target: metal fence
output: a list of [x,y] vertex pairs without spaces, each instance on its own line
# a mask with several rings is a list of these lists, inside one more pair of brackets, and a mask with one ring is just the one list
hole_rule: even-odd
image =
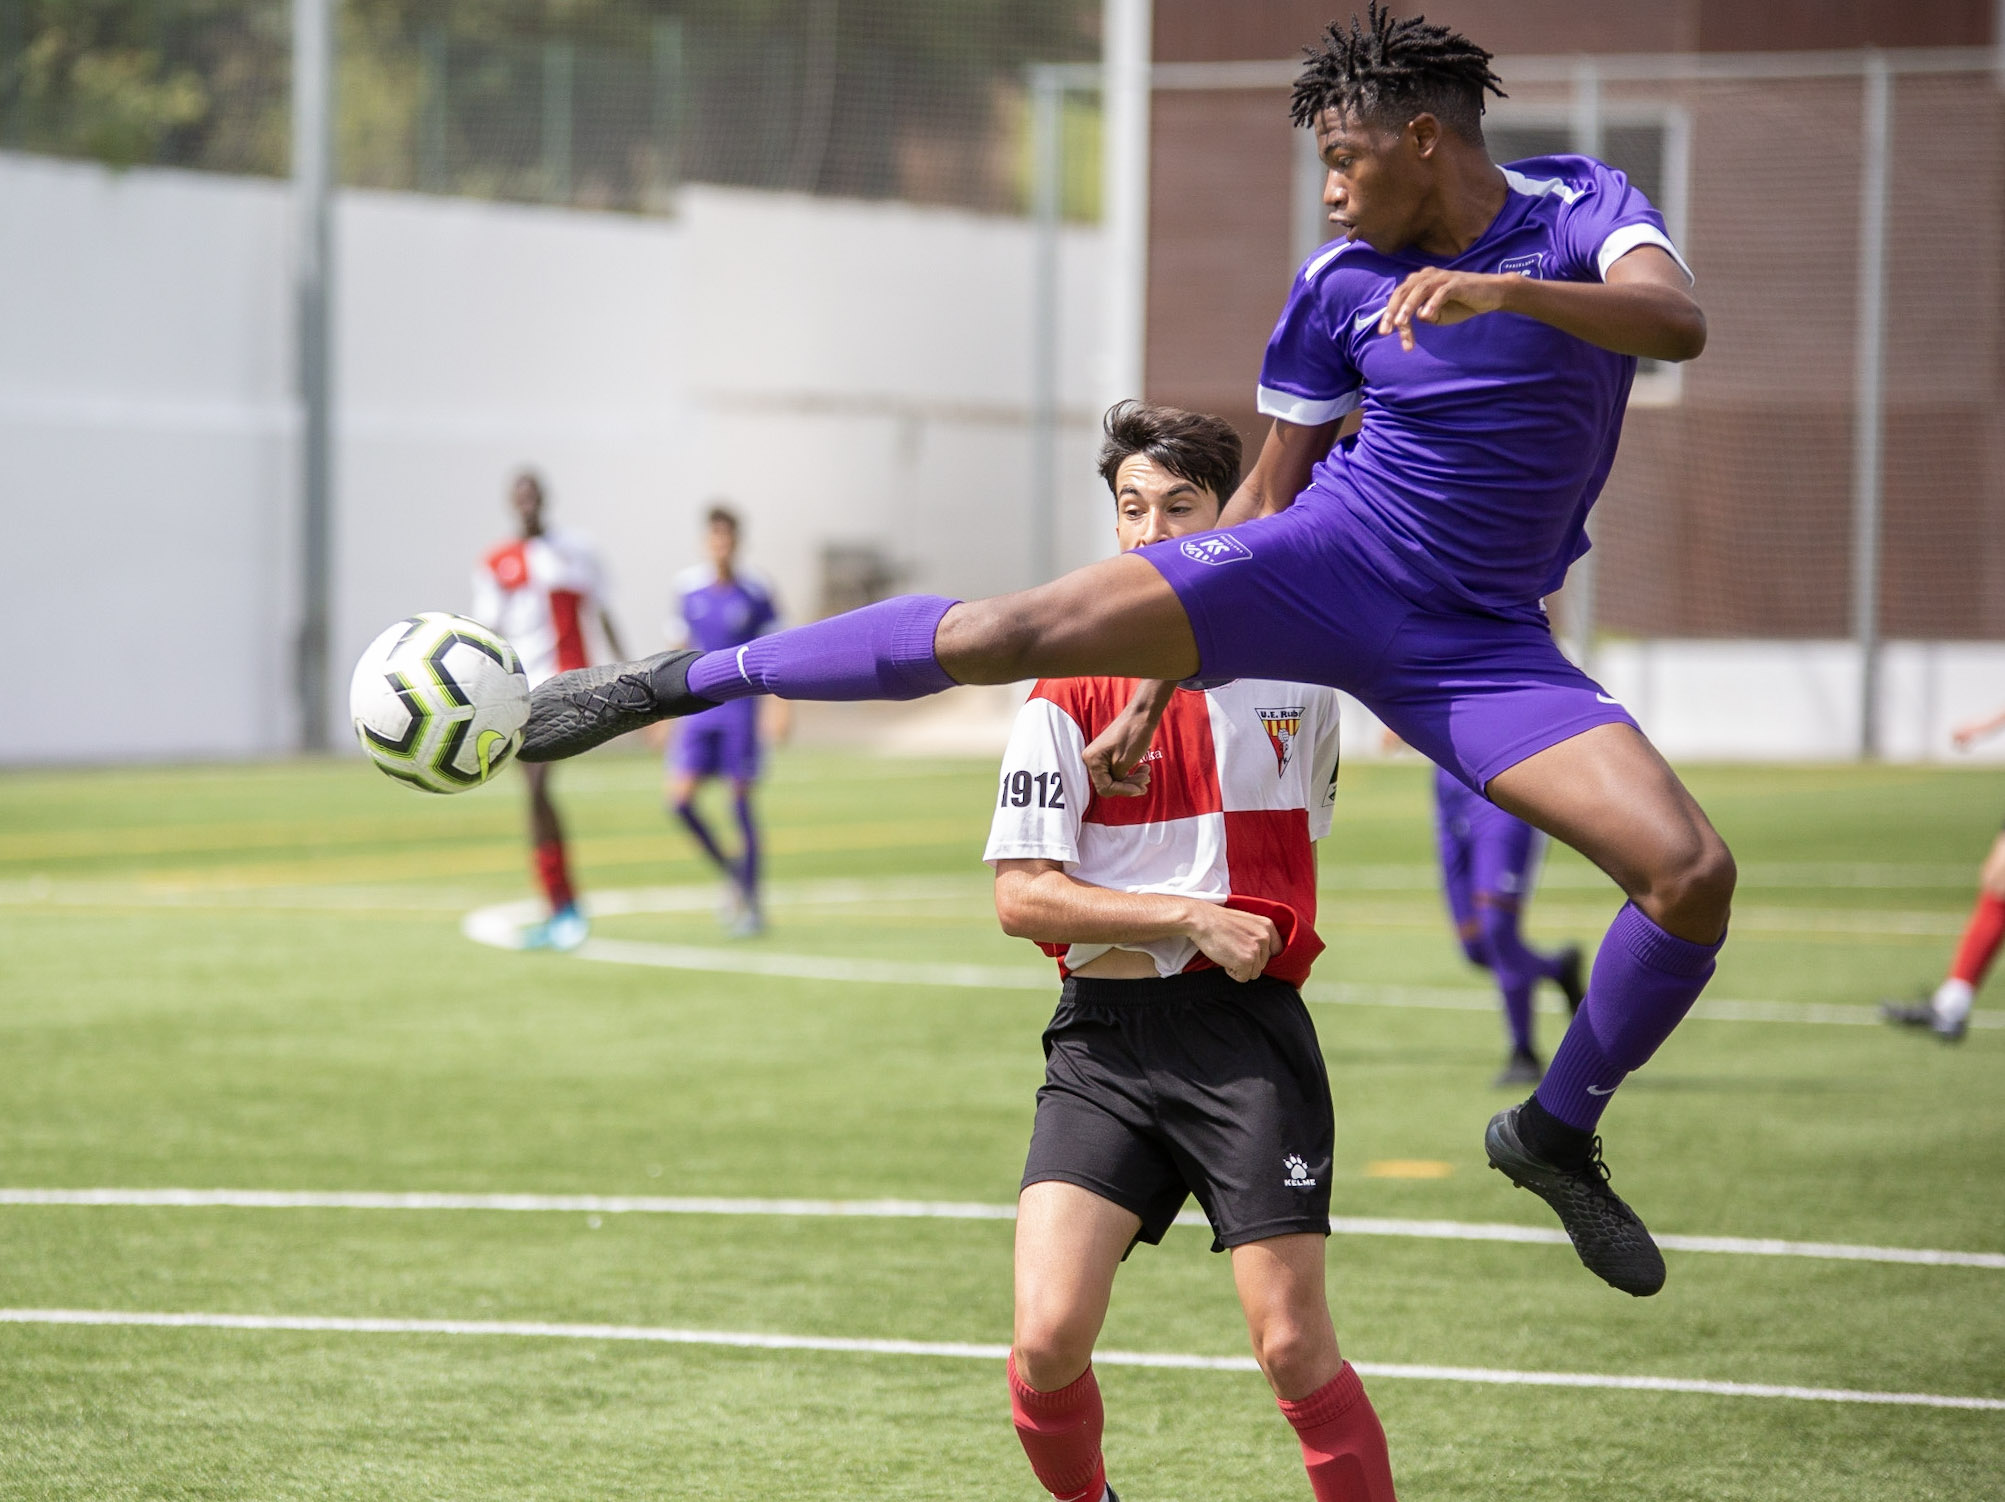
[[[335,142],[341,180],[350,185],[650,213],[671,212],[678,180],[1019,211],[1028,187],[1023,68],[1028,61],[1094,56],[1098,6],[1090,0],[686,0],[678,5],[616,0],[447,7],[413,0],[345,0],[333,7],[337,89]],[[291,8],[288,0],[0,0],[0,149],[280,177],[289,171]],[[1076,211],[1090,211],[1091,173],[1073,173]]]

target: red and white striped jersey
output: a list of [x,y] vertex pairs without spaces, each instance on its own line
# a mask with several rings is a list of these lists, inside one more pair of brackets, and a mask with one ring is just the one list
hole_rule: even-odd
[[[1147,753],[1150,787],[1140,798],[1096,797],[1082,758],[1086,746],[1129,703],[1136,680],[1104,677],[1040,681],[1017,717],[1005,757],[985,860],[1040,859],[1055,861],[1080,882],[1121,891],[1175,894],[1265,911],[1284,906],[1293,914],[1294,941],[1267,972],[1299,985],[1321,944],[1313,933],[1316,899],[1313,842],[1330,831],[1338,763],[1339,699],[1327,686],[1238,679],[1207,691],[1177,690]],[[1189,939],[1178,938],[1119,946],[1149,952],[1161,976],[1210,965]],[[1074,943],[1062,955],[1063,970],[1077,969],[1115,946]]]
[[588,666],[591,659],[585,636],[586,619],[601,609],[605,583],[600,561],[589,543],[573,534],[549,530],[534,538],[513,540],[489,552],[475,573],[472,618],[501,634],[515,647],[532,687],[557,672]]

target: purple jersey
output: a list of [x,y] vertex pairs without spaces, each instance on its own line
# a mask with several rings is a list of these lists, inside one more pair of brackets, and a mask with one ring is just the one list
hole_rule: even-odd
[[1658,245],[1684,266],[1656,210],[1622,173],[1586,157],[1558,156],[1525,160],[1503,168],[1510,191],[1500,213],[1470,250],[1446,262],[1410,249],[1386,256],[1360,240],[1323,247],[1299,271],[1265,353],[1258,392],[1260,412],[1292,423],[1318,426],[1363,405],[1364,430],[1317,465],[1311,485],[1337,501],[1386,561],[1479,607],[1522,607],[1559,587],[1571,562],[1587,550],[1583,523],[1612,465],[1635,361],[1518,314],[1487,314],[1445,327],[1414,323],[1415,350],[1376,329],[1391,292],[1410,273],[1429,266],[1572,281],[1599,281],[1616,258],[1641,245]]
[[688,645],[705,651],[731,650],[778,628],[778,614],[771,592],[758,581],[742,573],[723,581],[713,567],[704,563],[691,568],[676,577],[674,611],[667,629],[671,638],[681,637]]

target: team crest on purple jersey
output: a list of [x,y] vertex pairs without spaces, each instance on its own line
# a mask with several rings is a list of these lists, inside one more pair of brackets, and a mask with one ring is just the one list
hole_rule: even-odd
[[1180,544],[1181,553],[1192,561],[1208,565],[1217,565],[1251,558],[1251,553],[1245,544],[1228,534],[1220,533],[1185,539]]
[[1541,279],[1544,256],[1543,251],[1530,254],[1512,257],[1501,261],[1499,265],[1499,273],[1507,275],[1513,274],[1534,279]]

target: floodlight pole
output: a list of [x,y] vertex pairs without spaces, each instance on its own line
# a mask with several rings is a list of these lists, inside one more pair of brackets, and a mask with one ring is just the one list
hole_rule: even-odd
[[1045,582],[1057,576],[1059,370],[1061,273],[1060,248],[1063,184],[1063,75],[1056,66],[1034,64],[1028,72],[1031,113],[1033,251],[1031,285],[1031,426],[1029,536],[1029,567],[1032,584]]
[[[1566,626],[1572,658],[1585,671],[1592,672],[1596,623],[1598,559],[1591,550],[1573,563],[1567,579]],[[1601,78],[1593,58],[1583,56],[1574,62],[1569,113],[1570,146],[1576,154],[1599,158],[1603,149]]]
[[300,745],[308,751],[329,746],[329,663],[331,600],[331,404],[330,347],[333,66],[332,0],[292,0],[292,166],[295,243],[296,390],[300,408],[301,606],[296,666]]
[[1104,336],[1104,399],[1108,403],[1145,394],[1152,45],[1152,0],[1103,0],[1102,44],[1103,92],[1103,223],[1109,272]]
[[1871,760],[1881,753],[1880,690],[1882,644],[1880,635],[1881,551],[1883,528],[1884,331],[1885,277],[1891,113],[1890,71],[1883,52],[1868,50],[1863,71],[1861,196],[1856,317],[1856,369],[1853,432],[1852,627],[1859,654],[1860,759]]

